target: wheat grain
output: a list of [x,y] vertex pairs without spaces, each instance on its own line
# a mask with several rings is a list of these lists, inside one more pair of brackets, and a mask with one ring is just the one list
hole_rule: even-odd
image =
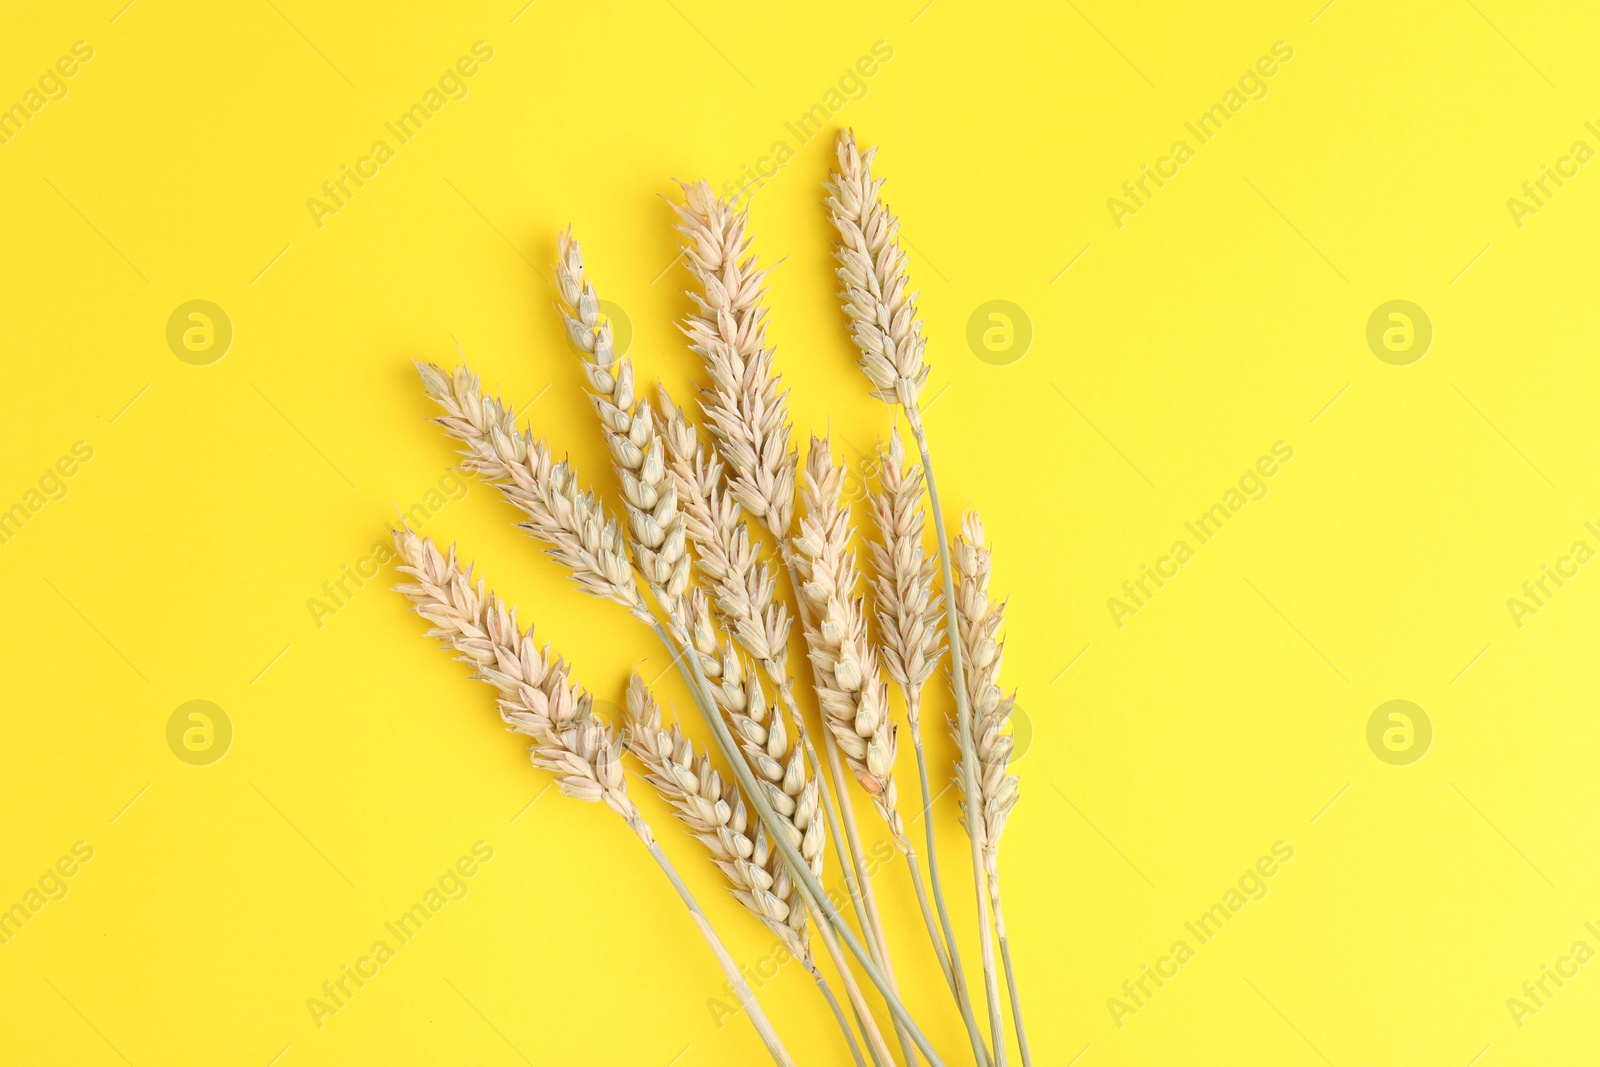
[[662,440],[654,427],[649,402],[634,399],[632,361],[615,353],[610,323],[600,314],[597,294],[585,275],[581,246],[568,230],[560,236],[555,275],[562,319],[574,347],[581,353],[591,399],[605,431],[606,441],[622,486],[635,565],[667,614],[682,627],[681,597],[689,581],[689,560],[686,553],[684,520],[677,507],[677,490],[666,474]]
[[787,537],[792,524],[797,456],[790,442],[787,394],[773,370],[773,349],[766,345],[764,295],[767,272],[760,268],[745,235],[748,213],[715,196],[707,182],[684,185],[685,203],[674,207],[679,217],[678,231],[685,237],[684,260],[701,288],[688,294],[696,308],[683,326],[692,349],[701,357],[711,377],[711,387],[701,389],[700,402],[720,452],[730,465],[730,483],[738,502],[779,539]]
[[587,592],[622,603],[635,616],[649,622],[649,613],[638,590],[619,526],[593,494],[579,489],[576,475],[567,461],[554,462],[547,444],[516,426],[513,411],[496,397],[483,394],[477,376],[462,365],[452,375],[430,363],[416,364],[426,391],[445,412],[435,421],[462,445],[463,468],[486,478],[529,518],[519,526],[548,546],[547,552],[571,571],[575,581]]

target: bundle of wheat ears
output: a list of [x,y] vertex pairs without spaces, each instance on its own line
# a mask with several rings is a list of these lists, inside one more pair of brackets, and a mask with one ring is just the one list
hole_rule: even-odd
[[[765,272],[751,251],[746,214],[702,183],[685,186],[677,210],[693,310],[682,327],[707,376],[698,394],[700,426],[661,389],[656,403],[637,395],[631,359],[619,354],[576,240],[563,233],[554,275],[560,315],[576,350],[622,492],[622,519],[604,502],[467,369],[419,365],[423,385],[470,471],[493,484],[526,516],[522,524],[589,594],[614,601],[655,634],[680,672],[711,740],[699,750],[635,674],[622,695],[626,722],[606,722],[571,672],[457,556],[404,527],[395,532],[407,596],[438,638],[495,688],[503,721],[532,740],[532,758],[570,798],[603,802],[627,824],[662,869],[718,960],[745,1013],[778,1064],[794,1063],[732,958],[628,794],[629,761],[704,847],[736,898],[808,972],[838,1023],[843,1048],[859,1066],[946,1062],[903,1003],[857,824],[857,801],[881,817],[913,883],[927,935],[979,1067],[1004,1067],[1010,1046],[1031,1063],[1001,904],[998,843],[1019,790],[1009,768],[1013,698],[1001,689],[1003,605],[989,599],[990,556],[978,515],[969,511],[952,539],[940,507],[919,398],[928,375],[921,326],[896,228],[867,152],[843,131],[824,200],[835,231],[839,297],[872,394],[887,404],[890,424],[869,498],[870,532],[854,526],[829,439],[812,436],[802,465],[791,435],[787,398],[765,336]],[[959,759],[953,768],[970,855],[982,968],[982,994],[968,984],[939,873],[928,771],[919,719],[925,688],[946,655]],[[890,684],[898,692],[916,761],[927,865],[909,834],[896,778],[899,730]],[[843,874],[854,923],[837,909],[822,885],[829,843]],[[790,659],[792,609],[803,633],[814,701],[796,699],[801,666]],[[864,583],[857,561],[856,535],[863,532],[872,574]],[[895,1031],[887,1040],[875,1020],[881,1002]],[[924,513],[932,512],[935,552],[924,545]],[[1007,1034],[996,945],[1010,1009]],[[782,594],[776,571],[786,574],[793,600]],[[908,459],[902,421],[918,453]]]

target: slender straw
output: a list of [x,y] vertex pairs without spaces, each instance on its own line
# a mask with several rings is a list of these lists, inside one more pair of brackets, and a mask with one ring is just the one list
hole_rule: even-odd
[[998,878],[990,878],[990,893],[999,945],[1019,1048],[1024,1067],[1031,1067],[1031,1058],[1025,1030],[1005,927]]
[[967,696],[948,539],[919,405],[914,401],[905,408],[919,452],[927,487],[938,545],[942,579],[946,593],[944,599],[953,688],[957,704],[965,819],[968,831],[977,907],[980,920],[982,956],[990,1020],[991,1041],[995,1067],[1006,1067],[1005,1036],[995,970],[992,928],[984,888],[984,866],[982,856],[983,824],[979,821],[976,758],[970,730],[971,713]]
[[[829,900],[796,847],[782,829],[782,825],[742,759],[733,758],[738,751],[733,738],[712,705],[707,684],[695,656],[679,657],[673,643],[658,621],[652,626],[663,646],[685,676],[698,707],[750,800],[768,829],[773,842],[789,861],[802,893],[813,908],[820,911],[855,958],[862,970],[878,989],[892,1015],[902,1024],[931,1067],[943,1067],[943,1062],[909,1014],[880,969],[871,960],[870,955]],[[689,661],[687,671],[682,663],[685,658]]]
[[[796,1067],[745,981],[736,962],[726,949],[690,891],[658,843],[651,837],[648,841],[648,849],[678,893],[722,967],[745,1011],[766,1045],[775,1062],[783,1067]],[[641,836],[647,835],[651,832],[645,827]]]
[[857,1067],[866,1067],[859,1045],[838,1001],[831,988],[819,971],[813,965],[811,971],[814,979],[835,1017],[838,1024],[846,1039],[853,1059]]

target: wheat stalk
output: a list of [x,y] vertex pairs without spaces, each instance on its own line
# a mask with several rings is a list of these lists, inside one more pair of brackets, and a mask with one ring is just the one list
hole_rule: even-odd
[[534,764],[553,773],[561,793],[588,802],[601,802],[618,814],[641,840],[676,889],[717,958],[748,1015],[777,1064],[793,1067],[792,1061],[733,960],[628,795],[621,762],[622,744],[607,723],[593,713],[591,698],[576,686],[565,663],[535,643],[532,630],[518,627],[515,612],[458,564],[453,550],[444,557],[432,543],[405,527],[393,533],[403,572],[416,580],[399,586],[417,612],[433,624],[429,633],[474,668],[477,676],[496,688],[501,717],[515,731],[531,738]]
[[[873,178],[870,167],[876,150],[861,153],[850,130],[842,130],[837,141],[837,165],[826,184],[828,214],[838,236],[835,253],[839,291],[863,369],[877,397],[903,409],[918,447],[934,523],[944,589],[953,588],[948,539],[920,407],[920,393],[928,375],[914,294],[908,292],[907,259],[897,240],[898,221],[881,198],[882,180]],[[972,836],[970,854],[981,936],[980,941],[994,1062],[1004,1067],[1006,1051],[994,962],[991,918],[985,902],[983,861],[979,839]],[[945,597],[946,632],[951,661],[951,684],[957,706],[966,817],[971,826],[978,822],[970,736],[970,715],[953,598]],[[976,1056],[982,1063],[986,1054],[969,1010],[963,1009]],[[947,938],[953,972],[962,982],[955,940]]]
[[[715,197],[704,181],[684,186],[685,202],[676,206],[686,265],[700,288],[688,294],[696,309],[683,326],[691,347],[704,362],[712,383],[699,397],[717,449],[729,464],[726,474],[733,496],[775,537],[797,591],[791,533],[797,457],[789,436],[787,394],[773,368],[773,350],[765,345],[763,300],[766,275],[749,249],[747,210],[735,210],[731,201]],[[834,790],[823,794],[824,806],[834,830],[835,848],[848,844],[850,856],[840,858],[851,900],[875,959],[892,984],[896,984],[883,925],[876,906],[843,769],[832,734],[823,733]],[[780,695],[786,698],[814,773],[820,778],[821,769],[804,722],[789,693],[787,668],[779,667]]]
[[940,599],[933,587],[933,562],[923,550],[923,483],[920,467],[908,465],[898,430],[892,430],[887,448],[880,447],[878,457],[879,487],[868,492],[869,507],[881,540],[868,543],[875,577],[870,582],[878,621],[885,671],[900,689],[905,701],[917,764],[930,875],[944,939],[936,928],[919,872],[915,872],[914,889],[948,984],[965,1015],[971,1015],[963,976],[959,978],[945,945],[954,943],[953,931],[943,902],[931,808],[931,795],[920,728],[921,690],[943,654]]
[[[651,613],[640,594],[619,527],[593,495],[580,490],[567,462],[551,463],[547,447],[517,428],[509,406],[481,393],[476,376],[462,366],[452,377],[432,364],[418,364],[426,390],[446,411],[437,421],[463,445],[464,468],[485,477],[530,518],[520,525],[548,545],[549,554],[567,567],[585,591],[619,601],[639,621],[650,627],[682,674],[719,747],[770,833],[777,835],[783,825],[741,757],[738,745],[717,714],[698,656],[688,655],[687,638],[670,619],[671,635]],[[883,996],[892,1015],[934,1067],[941,1062],[876,962],[876,953],[867,951],[831,904],[808,864],[786,833],[773,838],[793,871],[798,872],[801,892],[809,908],[826,921]],[[857,1009],[870,1039],[874,1029],[870,1013]],[[831,952],[835,950],[833,934],[818,926]],[[849,976],[840,954],[841,973]]]
[[981,837],[987,883],[1023,1062],[1030,1061],[1002,910],[998,861],[999,843],[1008,818],[1019,797],[1017,777],[1007,772],[1014,740],[1006,728],[1015,705],[1015,695],[1003,693],[998,683],[1005,645],[1000,635],[1006,605],[988,598],[992,560],[978,512],[968,511],[952,551],[958,582],[955,599],[963,652],[970,669],[966,678],[969,703],[972,709],[971,729],[981,822],[978,832]]
[[684,520],[677,506],[677,491],[666,473],[662,441],[655,429],[648,402],[634,399],[631,359],[615,354],[610,324],[600,315],[598,296],[585,275],[581,247],[569,230],[559,237],[559,257],[554,270],[560,310],[569,338],[582,356],[590,396],[603,427],[613,463],[622,484],[635,565],[667,615],[681,630],[683,621],[681,597],[690,579]]

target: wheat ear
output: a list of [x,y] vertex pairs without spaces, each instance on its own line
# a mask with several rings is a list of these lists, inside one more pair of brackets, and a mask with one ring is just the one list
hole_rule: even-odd
[[1005,694],[998,684],[1005,646],[1000,631],[1004,621],[1005,604],[988,598],[992,559],[978,512],[967,511],[952,553],[958,583],[955,598],[963,652],[970,670],[966,678],[971,714],[972,745],[975,755],[985,872],[1023,1064],[1031,1063],[1003,916],[998,863],[999,843],[1009,816],[1019,797],[1018,778],[1007,771],[1014,740],[1006,729],[1015,705],[1015,694]]
[[591,400],[605,432],[606,441],[622,486],[628,520],[629,539],[636,567],[669,618],[683,628],[681,597],[690,579],[683,517],[677,506],[677,490],[666,473],[663,446],[647,402],[634,398],[632,360],[615,353],[610,325],[601,314],[595,289],[586,277],[581,247],[568,230],[559,237],[555,276],[560,311],[570,340],[581,354]]
[[923,485],[920,467],[908,465],[898,430],[892,430],[888,445],[878,452],[879,486],[868,493],[870,509],[880,540],[869,543],[874,575],[871,584],[885,671],[900,689],[905,701],[917,764],[929,869],[943,933],[936,926],[919,871],[914,876],[914,889],[948,984],[965,1012],[970,1014],[963,980],[958,982],[945,945],[954,941],[940,883],[926,764],[920,729],[920,707],[922,688],[935,668],[943,652],[940,599],[933,587],[933,562],[923,550]]
[[807,937],[804,907],[782,861],[757,820],[753,834],[749,815],[738,787],[724,781],[705,753],[697,755],[677,724],[663,728],[659,706],[637,673],[632,676],[626,694],[628,725],[624,735],[626,747],[646,770],[646,778],[707,850],[727,880],[736,899],[766,926],[812,977],[845,1036],[857,1065],[865,1064],[839,1002],[813,960]]
[[793,1067],[793,1062],[743,978],[738,967],[628,795],[621,760],[621,743],[608,723],[594,714],[590,697],[575,685],[564,662],[535,644],[532,629],[522,630],[513,611],[457,563],[453,549],[444,557],[432,543],[407,528],[393,533],[402,571],[415,580],[399,587],[418,613],[433,624],[430,633],[475,669],[477,676],[495,688],[502,718],[514,731],[532,738],[533,763],[553,773],[562,794],[590,802],[603,802],[632,828],[675,888],[722,967],[737,996],[777,1065]]
[[463,468],[489,480],[528,520],[518,525],[547,546],[548,553],[571,571],[574,579],[586,592],[618,602],[644,622],[651,618],[634,578],[619,525],[593,494],[579,488],[576,474],[566,460],[554,461],[547,445],[516,425],[513,411],[496,397],[483,394],[478,377],[463,364],[451,375],[432,363],[416,364],[425,390],[444,412],[435,421],[462,445]]
[[[920,407],[920,392],[927,379],[923,339],[913,293],[908,293],[907,257],[897,241],[898,221],[881,198],[882,179],[873,179],[871,166],[875,151],[860,152],[849,129],[839,132],[836,167],[826,184],[828,213],[839,239],[835,249],[840,295],[861,363],[875,396],[901,407],[913,432],[926,482],[939,552],[941,578],[946,591],[953,588],[948,539]],[[1004,1067],[1006,1052],[995,967],[991,920],[985,898],[981,845],[974,836],[970,848],[994,1064]],[[953,598],[945,596],[946,631],[951,660],[951,686],[956,700],[964,776],[972,773],[974,765],[970,739],[970,715]],[[964,782],[966,818],[977,825],[976,783],[969,778]],[[982,1059],[981,1037],[969,1026],[975,1052]],[[954,971],[960,973],[954,939],[948,943]]]
[[789,439],[787,392],[773,370],[773,350],[765,344],[763,299],[767,272],[758,265],[745,234],[747,214],[715,196],[707,182],[684,185],[685,204],[675,206],[684,243],[685,261],[701,290],[688,293],[696,308],[683,327],[693,350],[703,359],[712,380],[711,387],[701,389],[701,404],[721,454],[731,464],[730,483],[739,503],[780,539],[787,537],[793,514],[797,458]]
[[870,795],[897,840],[904,842],[904,828],[896,806],[897,792],[893,777],[897,729],[889,719],[886,687],[879,675],[876,651],[868,639],[861,601],[855,592],[859,581],[849,516],[842,502],[842,467],[834,466],[828,439],[812,437],[802,481],[802,518],[797,540],[803,595],[813,619],[805,628],[811,659],[819,674],[818,694],[827,727],[833,734],[860,786]]
[[[736,499],[776,538],[793,583],[795,576],[791,535],[797,456],[790,440],[786,391],[773,367],[773,350],[765,344],[764,270],[760,268],[746,235],[748,213],[715,196],[705,181],[683,186],[686,202],[675,207],[684,239],[684,259],[700,290],[688,292],[695,309],[683,327],[692,348],[704,362],[712,383],[699,397],[717,449],[728,463],[727,478]],[[825,810],[833,825],[836,848],[848,844],[850,861],[840,860],[852,902],[877,964],[896,983],[887,941],[870,882],[844,772],[832,734],[823,733],[834,789],[823,793]],[[822,771],[803,719],[795,708],[792,714],[815,775]],[[788,697],[786,670],[780,695]]]

